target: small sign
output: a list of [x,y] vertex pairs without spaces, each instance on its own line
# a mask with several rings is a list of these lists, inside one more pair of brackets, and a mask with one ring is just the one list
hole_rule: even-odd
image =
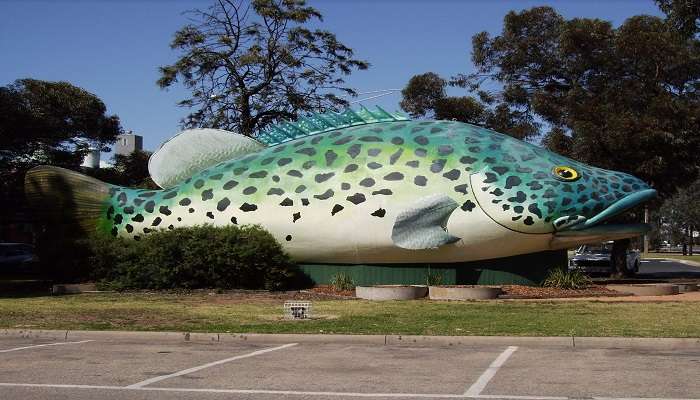
[[307,301],[286,301],[284,304],[284,312],[285,318],[290,319],[306,319],[311,318],[312,314],[312,303]]

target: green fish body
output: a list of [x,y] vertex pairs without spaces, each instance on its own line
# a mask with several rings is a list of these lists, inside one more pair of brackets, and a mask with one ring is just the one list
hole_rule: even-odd
[[[556,154],[536,146],[484,128],[454,121],[413,121],[385,113],[374,117],[353,123],[331,114],[337,119],[316,130],[300,123],[260,135],[259,150],[208,166],[165,190],[144,190],[104,185],[101,203],[92,206],[90,224],[113,235],[137,240],[156,230],[198,225],[258,224],[273,234],[295,260],[302,262],[373,263],[458,262],[501,257],[574,246],[581,243],[640,235],[647,226],[612,226],[600,224],[608,218],[655,196],[655,191],[644,182],[628,174],[596,168]],[[27,181],[40,181],[57,169],[30,171]],[[94,190],[100,184],[82,180]]]

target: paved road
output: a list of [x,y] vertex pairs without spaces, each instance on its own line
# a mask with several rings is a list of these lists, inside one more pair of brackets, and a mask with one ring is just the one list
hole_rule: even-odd
[[640,277],[643,278],[662,279],[667,278],[685,278],[700,279],[700,267],[684,264],[674,260],[669,259],[665,260],[657,259],[652,259],[650,260],[642,260],[640,264]]
[[432,346],[309,342],[271,343],[246,341],[230,342],[191,342],[148,339],[111,339],[96,335],[94,339],[68,340],[0,337],[0,399],[49,399],[54,400],[109,399],[310,399],[469,398],[523,400],[553,400],[575,398],[625,399],[636,398],[672,399],[700,399],[700,343],[675,350],[661,347],[629,348],[585,348],[548,345],[525,345],[512,338],[516,345],[491,343]]

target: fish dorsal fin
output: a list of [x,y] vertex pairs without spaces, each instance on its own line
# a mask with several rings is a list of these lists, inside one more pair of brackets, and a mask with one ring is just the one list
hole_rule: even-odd
[[189,129],[181,132],[165,142],[161,146],[149,159],[149,172],[153,181],[162,188],[172,187],[179,182],[190,177],[196,173],[221,162],[259,151],[266,146],[252,138],[228,131],[216,129]]
[[396,219],[392,232],[392,239],[395,245],[402,248],[415,250],[435,248],[456,242],[461,239],[446,232],[447,221],[452,213],[459,205],[451,198],[442,194],[420,198],[399,214]]
[[256,138],[258,141],[270,146],[299,138],[304,137],[351,126],[362,125],[380,122],[406,121],[411,119],[400,113],[390,113],[377,106],[374,110],[370,110],[362,106],[359,110],[355,111],[349,108],[340,113],[330,112],[320,114],[316,113],[300,118],[296,121],[292,122],[283,122],[267,128],[260,132]]

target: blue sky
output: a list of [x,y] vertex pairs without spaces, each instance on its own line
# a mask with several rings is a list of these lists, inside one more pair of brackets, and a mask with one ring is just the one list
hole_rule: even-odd
[[[187,22],[181,12],[194,8],[205,8],[211,4],[211,0],[0,0],[0,86],[24,77],[68,81],[97,95],[106,103],[109,112],[120,116],[124,129],[143,135],[145,148],[152,150],[179,130],[179,120],[188,112],[175,104],[188,94],[179,86],[165,91],[157,88],[158,66],[173,62],[177,55],[168,45],[174,32]],[[348,78],[349,85],[361,91],[404,87],[409,78],[415,74],[432,71],[446,77],[471,70],[470,53],[472,35],[481,31],[500,32],[504,15],[511,10],[519,10],[538,5],[551,5],[566,17],[592,17],[608,20],[617,26],[630,16],[641,14],[661,14],[651,0],[481,1],[433,0],[429,1],[369,0],[310,0],[309,4],[319,9],[325,17],[321,27],[334,32],[342,42],[354,49],[357,57],[372,63],[370,70],[357,72]],[[398,110],[399,94],[365,102],[367,106],[378,104],[390,111]],[[452,94],[461,94],[461,89],[451,89]]]

